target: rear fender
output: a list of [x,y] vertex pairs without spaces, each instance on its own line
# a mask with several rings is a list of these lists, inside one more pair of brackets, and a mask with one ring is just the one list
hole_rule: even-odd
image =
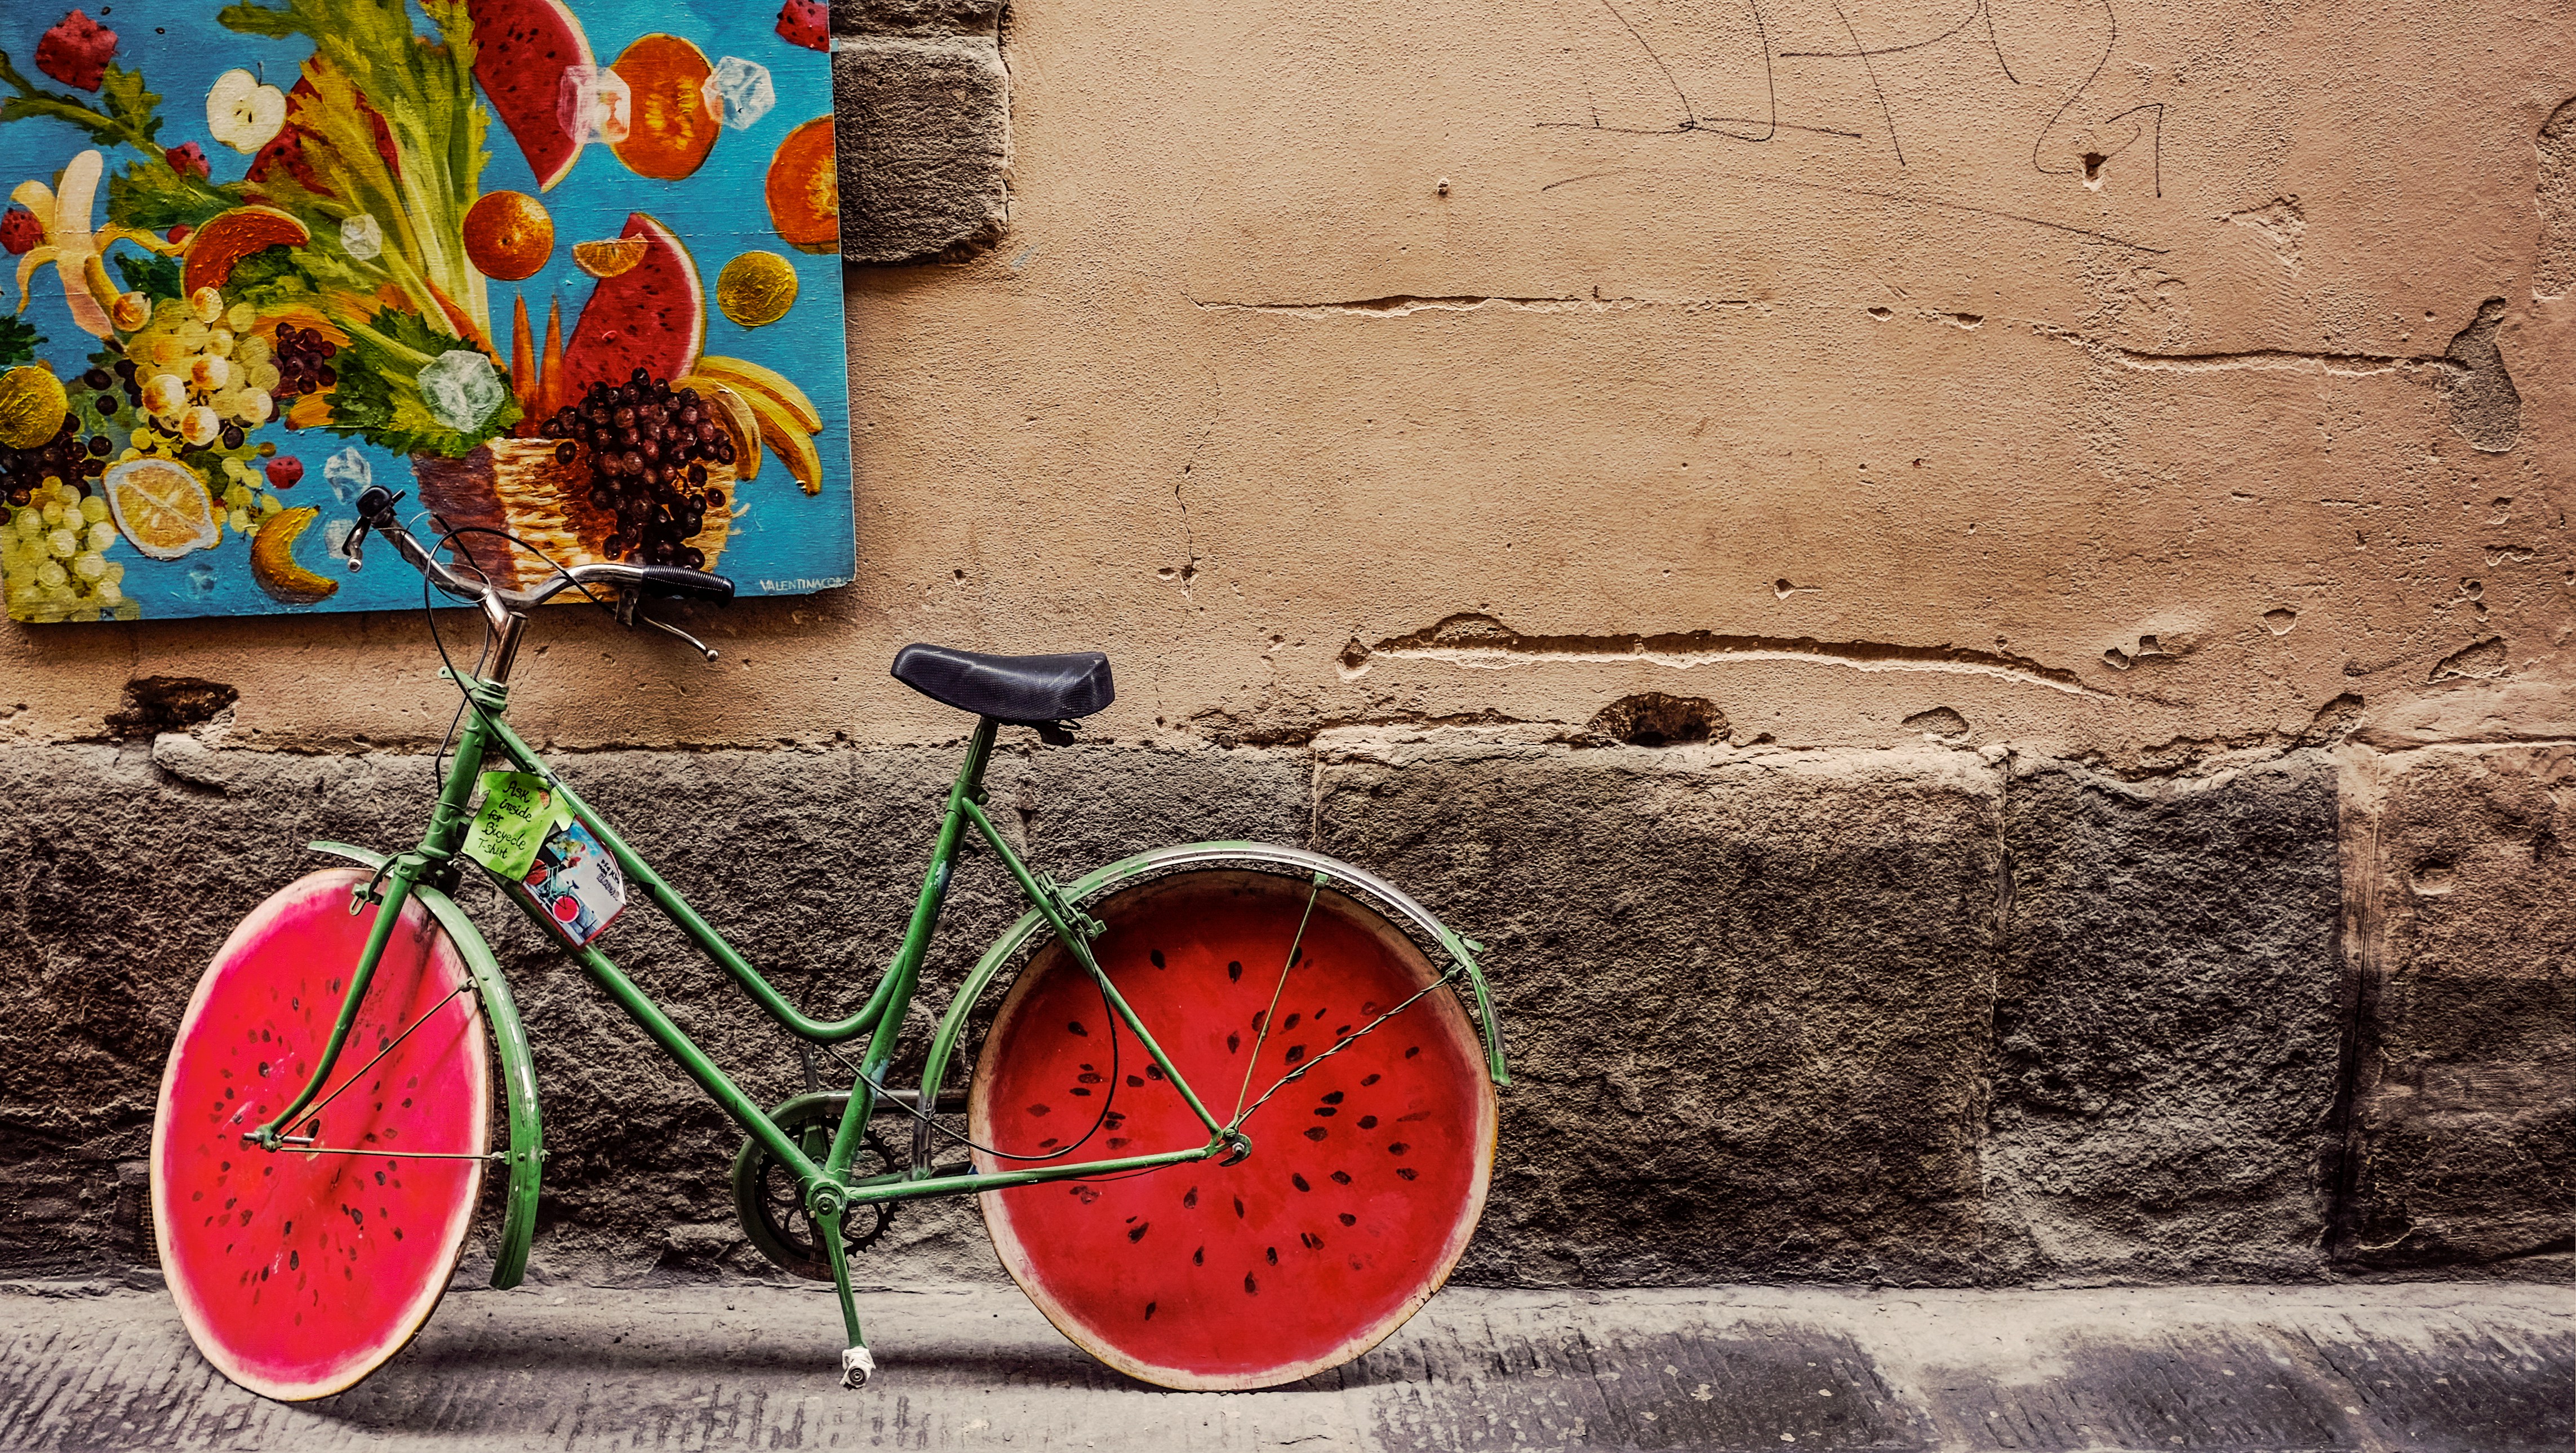
[[[492,952],[467,914],[447,895],[424,883],[410,890],[448,934],[473,977],[486,1023],[490,1026],[502,1064],[510,1135],[509,1182],[504,1220],[490,1285],[504,1290],[522,1281],[537,1212],[543,1156],[539,1103],[531,1053],[506,977]],[[371,850],[332,841],[309,842],[309,849],[346,858],[374,872],[382,869],[390,859]]]

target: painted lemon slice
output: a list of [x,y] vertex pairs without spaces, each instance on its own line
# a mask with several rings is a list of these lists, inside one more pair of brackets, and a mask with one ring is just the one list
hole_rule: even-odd
[[101,481],[115,523],[125,538],[144,554],[155,559],[177,559],[195,550],[214,547],[221,537],[211,498],[198,474],[171,459],[140,458],[117,465],[106,472]]

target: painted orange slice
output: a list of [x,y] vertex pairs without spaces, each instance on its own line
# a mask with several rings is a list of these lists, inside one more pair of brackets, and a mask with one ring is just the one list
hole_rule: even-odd
[[720,101],[704,88],[713,68],[698,47],[677,35],[647,34],[629,45],[612,67],[631,89],[631,122],[628,136],[611,147],[619,160],[638,175],[659,180],[679,180],[690,176],[705,162],[721,127]]

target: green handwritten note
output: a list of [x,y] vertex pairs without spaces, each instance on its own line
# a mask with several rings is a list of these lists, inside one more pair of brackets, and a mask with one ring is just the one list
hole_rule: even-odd
[[527,773],[491,771],[480,774],[484,798],[471,824],[461,852],[508,881],[525,877],[549,833],[571,816],[557,805],[543,778]]

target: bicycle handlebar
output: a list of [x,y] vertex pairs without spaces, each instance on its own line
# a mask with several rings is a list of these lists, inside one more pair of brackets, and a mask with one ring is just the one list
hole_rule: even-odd
[[357,498],[358,523],[344,546],[350,570],[361,569],[364,537],[370,529],[389,540],[402,558],[442,592],[478,605],[497,628],[568,589],[597,585],[613,588],[622,596],[616,613],[624,624],[649,624],[687,642],[712,662],[717,653],[686,633],[664,623],[643,618],[634,611],[634,597],[680,598],[729,603],[735,595],[734,581],[720,575],[674,566],[603,562],[561,567],[531,590],[506,589],[487,580],[469,577],[437,558],[400,520],[395,507],[401,497],[379,486],[370,486]]

